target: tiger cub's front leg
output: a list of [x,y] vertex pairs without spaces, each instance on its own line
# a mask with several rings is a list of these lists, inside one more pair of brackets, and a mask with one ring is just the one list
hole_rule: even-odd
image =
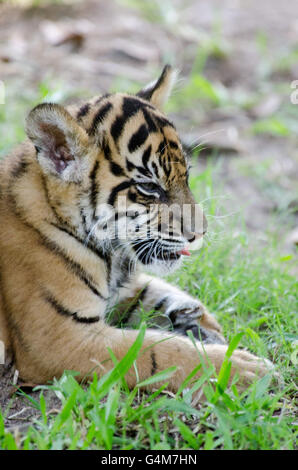
[[126,310],[126,321],[128,325],[134,323],[137,318],[137,308],[141,302],[146,310],[155,310],[163,313],[162,317],[156,317],[155,322],[156,325],[173,328],[177,332],[186,335],[188,330],[191,330],[194,336],[204,342],[212,344],[216,343],[221,344],[225,344],[225,340],[221,333],[221,327],[213,316],[209,314],[205,306],[199,300],[192,297],[179,289],[160,279],[142,274],[134,281],[133,292],[128,297],[127,288],[123,294],[127,296],[126,303],[128,307]]

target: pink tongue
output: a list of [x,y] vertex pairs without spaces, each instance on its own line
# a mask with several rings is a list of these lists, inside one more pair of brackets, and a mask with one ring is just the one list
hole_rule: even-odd
[[190,250],[185,249],[181,249],[183,250],[177,252],[177,254],[188,256],[189,256],[192,254],[188,251]]

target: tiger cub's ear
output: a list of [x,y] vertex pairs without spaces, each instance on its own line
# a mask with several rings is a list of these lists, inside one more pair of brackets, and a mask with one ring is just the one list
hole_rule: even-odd
[[177,76],[177,71],[170,66],[171,65],[166,65],[163,70],[162,73],[158,79],[148,85],[137,93],[137,97],[138,96],[149,101],[157,108],[161,109],[167,100],[175,83]]
[[84,129],[79,126],[71,115],[60,105],[48,103],[37,105],[29,114],[26,121],[26,133],[33,143],[37,151],[37,157],[39,162],[45,173],[49,173],[58,176],[65,181],[73,182],[77,182],[81,181],[84,167],[83,156],[88,152],[88,136]]

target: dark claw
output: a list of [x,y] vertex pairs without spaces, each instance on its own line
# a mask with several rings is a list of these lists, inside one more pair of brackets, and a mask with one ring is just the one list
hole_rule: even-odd
[[194,337],[205,344],[226,344],[222,337],[215,332],[207,329],[197,324],[192,324],[190,325],[186,325],[183,327],[176,330],[179,333],[188,336],[187,331],[191,331]]

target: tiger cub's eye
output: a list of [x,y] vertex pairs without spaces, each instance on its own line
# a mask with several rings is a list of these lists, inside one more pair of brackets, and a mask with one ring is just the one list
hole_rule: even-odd
[[159,187],[154,183],[143,183],[140,185],[138,185],[142,187],[140,188],[143,189],[149,192],[154,192],[159,190]]
[[159,186],[155,183],[151,182],[147,182],[149,183],[140,183],[137,185],[137,189],[142,193],[149,196],[153,197],[157,197],[159,198],[163,196],[164,196],[164,190]]

